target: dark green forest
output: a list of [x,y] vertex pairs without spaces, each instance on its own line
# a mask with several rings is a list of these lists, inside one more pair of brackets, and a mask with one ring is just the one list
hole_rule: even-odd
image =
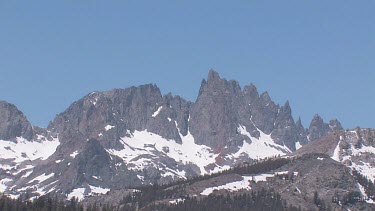
[[[0,210],[5,211],[79,211],[83,210],[92,211],[107,211],[111,210],[122,211],[132,211],[139,210],[140,207],[144,211],[156,211],[154,210],[164,211],[225,211],[229,210],[234,211],[256,211],[261,210],[268,211],[288,211],[301,210],[292,206],[288,206],[285,201],[282,200],[279,194],[263,190],[259,192],[254,192],[232,196],[228,194],[226,195],[211,195],[200,200],[196,198],[191,198],[187,197],[182,201],[175,204],[163,203],[152,203],[146,204],[135,197],[129,201],[122,201],[125,203],[120,206],[116,206],[96,204],[91,205],[85,208],[74,199],[67,203],[58,200],[49,196],[44,196],[37,199],[32,202],[25,202],[8,198],[4,196],[0,199]],[[126,196],[124,200],[129,200]]]

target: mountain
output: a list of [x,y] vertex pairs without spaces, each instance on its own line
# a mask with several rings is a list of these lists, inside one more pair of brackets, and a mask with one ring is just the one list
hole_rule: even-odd
[[[374,210],[375,186],[357,173],[344,165],[334,160],[325,154],[313,153],[296,157],[270,158],[250,164],[241,165],[222,172],[174,182],[166,185],[147,185],[143,187],[111,190],[105,194],[88,196],[79,203],[74,199],[66,203],[51,195],[46,195],[27,203],[21,200],[11,200],[5,196],[0,199],[0,207],[10,210],[112,210],[120,211],[131,210],[141,210],[145,211],[152,210],[208,210],[215,210],[222,211],[231,210],[235,211],[248,210],[284,211],[305,210]],[[367,193],[373,193],[370,197],[363,197]],[[91,144],[98,144],[90,140]],[[98,193],[101,190],[95,189]]]
[[319,139],[325,136],[330,133],[337,131],[343,130],[343,127],[342,127],[340,122],[336,119],[332,120],[330,120],[329,124],[325,123],[324,122],[322,118],[317,114],[313,117],[308,130],[308,139],[313,142],[314,141]]
[[12,104],[10,104],[4,101],[0,101],[0,140],[8,140],[12,139],[16,137],[21,137],[25,139],[30,140],[34,137],[34,132],[32,126],[25,116],[22,112],[18,110],[16,106]]
[[326,154],[335,160],[345,165],[351,169],[357,171],[372,181],[375,181],[375,145],[374,141],[375,133],[375,129],[365,129],[357,128],[352,130],[344,130],[335,132],[321,138],[305,146],[293,153],[293,154],[298,156],[311,153],[317,153],[317,152]]
[[[15,193],[17,197],[21,191],[10,191],[11,187],[10,185],[14,186],[27,180],[32,183],[38,178],[46,177],[46,173],[38,175],[33,174],[33,172],[46,162],[49,157],[55,153],[56,149],[60,144],[58,136],[45,129],[37,127],[33,127],[22,112],[17,109],[15,105],[8,103],[4,101],[0,101],[0,165],[0,191],[10,194]],[[43,194],[44,192],[37,190],[33,190],[39,194]],[[29,179],[26,178],[33,178],[35,180]]]
[[303,146],[312,144],[325,136],[341,129],[341,124],[336,120],[326,123],[316,114],[308,129],[303,128],[300,118],[296,123],[292,116],[292,110],[288,102],[281,106],[272,101],[267,91],[260,95],[253,84],[241,88],[238,82],[221,78],[217,72],[210,70],[206,81],[202,80],[198,96],[195,102],[190,102],[172,94],[163,95],[156,85],[151,84],[102,92],[93,92],[76,101],[64,111],[56,116],[46,129],[31,126],[24,115],[15,106],[5,102],[0,102],[0,159],[1,163],[0,180],[0,190],[13,197],[23,197],[28,198],[49,193],[56,194],[69,199],[74,196],[80,199],[118,189],[153,184],[163,184],[225,170],[243,163],[253,163],[260,159],[288,154]]
[[100,203],[102,208],[108,205],[113,206],[111,210],[117,210],[121,207],[125,210],[133,210],[137,207],[141,210],[374,210],[375,206],[364,199],[361,195],[362,188],[358,185],[357,178],[348,167],[335,161],[325,154],[314,153],[292,158],[269,159],[250,165],[243,165],[224,172],[208,176],[195,178],[163,186],[150,186],[137,189],[128,189],[120,191],[110,191],[108,194],[96,197],[88,197],[82,202],[87,206]]

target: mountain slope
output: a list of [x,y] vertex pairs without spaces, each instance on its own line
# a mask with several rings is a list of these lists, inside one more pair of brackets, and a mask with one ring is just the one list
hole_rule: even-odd
[[344,164],[352,169],[354,169],[365,176],[373,182],[375,179],[375,142],[374,144],[375,130],[373,129],[362,129],[358,128],[353,130],[339,131],[329,135],[323,137],[318,140],[311,143],[303,147],[299,150],[294,153],[296,155],[300,155],[309,153],[316,152],[324,153],[328,155],[333,159]]
[[[252,165],[246,165],[234,168],[225,172],[204,177],[200,177],[178,183],[162,186],[143,187],[138,190],[131,189],[123,190],[112,190],[107,195],[86,198],[83,203],[87,205],[94,202],[112,205],[114,210],[118,207],[135,207],[136,204],[140,210],[168,210],[166,207],[170,206],[177,209],[174,204],[181,205],[182,210],[186,210],[190,206],[197,201],[205,203],[211,199],[216,203],[222,204],[221,208],[230,203],[228,197],[234,199],[237,197],[243,199],[247,195],[251,195],[246,200],[250,203],[256,196],[254,195],[261,194],[259,201],[267,200],[261,207],[265,210],[275,210],[275,208],[267,208],[273,201],[265,198],[270,195],[281,200],[283,205],[288,204],[284,209],[285,210],[292,206],[301,210],[371,210],[375,208],[374,205],[366,203],[361,196],[361,189],[357,182],[357,178],[351,174],[351,170],[344,165],[337,162],[324,154],[308,154],[294,158],[270,159],[265,160]],[[255,204],[250,204],[248,209],[254,208]],[[203,205],[210,207],[215,205],[203,204]],[[237,203],[241,203],[244,201],[238,200]]]
[[[14,105],[0,100],[0,172],[0,192],[4,191],[17,197],[21,191],[19,190],[10,191],[11,187],[15,187],[17,184],[22,183],[29,177],[42,176],[40,175],[34,175],[33,172],[53,154],[60,143],[57,135],[50,132],[44,129],[32,126],[21,111],[19,111]],[[46,193],[36,188],[35,192],[39,192],[41,194]]]
[[[0,156],[2,165],[1,182],[3,191],[8,194],[32,196],[49,192],[58,194],[68,198],[75,196],[81,198],[99,193],[105,193],[111,189],[159,183],[168,183],[172,181],[221,171],[245,162],[251,163],[256,160],[290,153],[299,147],[313,141],[318,137],[328,134],[341,127],[337,121],[329,125],[316,115],[307,131],[302,125],[300,120],[294,123],[291,107],[287,101],[282,107],[274,103],[267,92],[259,95],[255,85],[245,86],[242,90],[237,81],[222,79],[216,71],[210,70],[207,80],[203,80],[196,102],[190,102],[172,94],[162,95],[159,88],[155,85],[150,84],[124,89],[115,89],[110,91],[90,93],[74,103],[51,122],[47,129],[32,127],[23,114],[10,105],[1,107],[1,130],[4,138]],[[37,151],[16,151],[26,146],[28,150],[32,150],[33,144],[39,147]]]

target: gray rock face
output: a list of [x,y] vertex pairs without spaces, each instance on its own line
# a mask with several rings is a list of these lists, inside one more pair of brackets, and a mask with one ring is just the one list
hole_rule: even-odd
[[211,70],[209,73],[207,82],[203,79],[197,100],[192,106],[190,124],[190,130],[195,139],[198,144],[203,144],[214,147],[214,148],[223,147],[229,144],[229,142],[238,140],[242,142],[243,138],[238,137],[237,127],[240,122],[240,117],[239,113],[244,109],[243,102],[242,92],[238,82],[221,79],[217,73]]
[[[261,131],[271,136],[277,144],[284,145],[294,151],[296,142],[307,144],[307,134],[300,121],[296,124],[292,116],[292,112],[288,101],[284,106],[275,105],[267,92],[259,95],[255,86],[251,84],[241,89],[237,81],[222,79],[217,72],[210,70],[207,80],[202,81],[198,97],[195,103],[188,102],[180,97],[169,94],[162,96],[158,87],[154,85],[147,85],[125,89],[118,89],[107,92],[94,92],[74,103],[65,111],[57,116],[53,122],[49,125],[48,129],[59,134],[62,142],[70,142],[74,140],[71,144],[79,146],[88,138],[99,139],[104,148],[120,149],[124,147],[119,141],[122,137],[131,135],[135,131],[142,131],[146,130],[181,144],[181,136],[186,136],[190,130],[197,144],[203,144],[220,151],[223,147],[228,147],[234,150],[241,145],[243,140],[249,140],[249,138],[239,133],[238,127],[243,125],[252,137],[259,138]],[[317,117],[312,122],[309,132],[312,141],[328,133],[333,129]],[[342,127],[338,121],[331,121],[332,128],[338,128]]]
[[307,131],[302,124],[301,118],[299,118],[296,123],[297,134],[298,134],[299,141],[301,145],[305,145],[308,144],[307,133]]
[[22,137],[28,140],[32,139],[34,135],[33,129],[30,123],[22,112],[18,110],[16,106],[12,104],[8,103],[4,101],[0,101],[0,140],[8,140],[13,139],[17,137]]
[[295,149],[295,143],[300,140],[299,139],[299,135],[295,124],[293,119],[291,115],[291,109],[288,101],[284,106],[280,107],[278,114],[275,121],[274,128],[275,126],[273,133],[272,131],[272,136],[276,141],[282,145],[286,145],[289,148],[294,151]]
[[330,120],[329,125],[332,131],[337,131],[344,130],[344,129],[341,124],[337,119],[332,119],[334,120]]
[[325,123],[321,117],[317,114],[313,117],[308,130],[308,136],[310,141],[314,141],[319,139],[322,137],[327,135],[332,132],[336,131],[343,130],[343,129],[340,122],[337,119],[331,120],[329,124]]
[[251,119],[254,124],[261,130],[265,133],[269,134],[273,131],[274,127],[274,123],[275,123],[278,112],[279,106],[274,103],[271,99],[268,93],[269,92],[264,92],[264,93],[260,95],[258,99],[251,103],[249,103],[251,107]]
[[[72,139],[71,134],[78,137],[83,137],[77,139],[82,142],[89,138],[95,138],[101,141],[102,145],[106,148],[112,148],[119,149],[123,146],[117,141],[122,137],[127,136],[136,130],[141,131],[146,130],[160,135],[165,138],[175,140],[180,143],[181,139],[178,130],[179,128],[181,133],[186,135],[188,126],[187,122],[190,103],[177,96],[167,95],[163,97],[160,92],[159,88],[150,84],[138,87],[133,87],[126,89],[117,89],[107,92],[95,92],[88,95],[73,104],[64,112],[58,115],[52,123],[48,127],[48,129],[62,135],[61,141],[65,142]],[[178,128],[176,127],[177,122]]]
[[228,81],[222,78],[212,69],[209,73],[207,81],[203,80],[197,101],[192,105],[190,128],[193,135],[196,139],[197,143],[204,144],[216,148],[231,145],[238,146],[245,138],[238,133],[237,128],[241,125],[246,127],[247,131],[254,137],[259,138],[259,130],[267,134],[270,134],[277,144],[284,145],[290,149],[295,151],[295,143],[303,139],[297,130],[296,125],[293,119],[291,109],[288,102],[283,106],[276,105],[271,99],[267,91],[259,96],[257,89],[254,85],[245,86],[242,91],[237,81]]
[[[273,102],[267,92],[259,94],[257,88],[252,84],[246,86],[242,89],[237,81],[221,78],[217,72],[210,70],[207,80],[202,81],[196,102],[189,102],[180,97],[169,94],[163,96],[156,85],[150,84],[124,89],[116,89],[105,92],[94,92],[73,103],[69,108],[56,116],[47,129],[32,127],[23,114],[10,104],[0,101],[0,139],[8,140],[21,136],[29,140],[44,141],[34,138],[39,137],[52,141],[57,140],[61,143],[54,148],[55,152],[47,159],[33,161],[33,169],[13,169],[14,174],[9,186],[17,190],[29,189],[37,193],[28,183],[34,179],[43,175],[54,175],[39,184],[38,188],[47,191],[53,191],[66,195],[78,188],[84,188],[87,196],[92,186],[104,188],[119,188],[144,184],[167,183],[177,179],[183,179],[221,169],[257,159],[260,153],[272,156],[279,152],[286,153],[296,150],[296,143],[303,145],[308,143],[307,135],[313,141],[333,131],[342,129],[341,125],[336,119],[327,124],[318,116],[314,117],[308,131],[303,127],[300,118],[296,123],[292,116],[292,110],[288,102],[281,106]],[[31,163],[13,164],[26,167]],[[55,181],[59,185],[50,185]],[[266,149],[273,150],[267,154]],[[15,174],[21,170],[23,174]],[[0,174],[0,180],[4,175]]]

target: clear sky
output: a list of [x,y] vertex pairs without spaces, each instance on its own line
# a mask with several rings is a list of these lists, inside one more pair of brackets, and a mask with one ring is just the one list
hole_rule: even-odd
[[156,83],[164,93],[171,92],[192,101],[196,99],[201,80],[207,77],[208,69],[213,68],[225,78],[238,80],[242,86],[251,83],[255,84],[260,92],[268,91],[275,102],[283,105],[289,99],[295,119],[300,115],[306,128],[315,113],[319,113],[326,121],[332,118],[338,118],[346,129],[358,126],[375,128],[375,0],[305,0],[276,0],[210,1],[194,0],[184,1],[160,0],[156,1],[116,0],[110,1],[88,0],[28,1],[27,0],[0,1],[0,99],[8,101],[18,106],[34,125],[44,126],[73,102],[92,91],[101,91],[150,83]]

